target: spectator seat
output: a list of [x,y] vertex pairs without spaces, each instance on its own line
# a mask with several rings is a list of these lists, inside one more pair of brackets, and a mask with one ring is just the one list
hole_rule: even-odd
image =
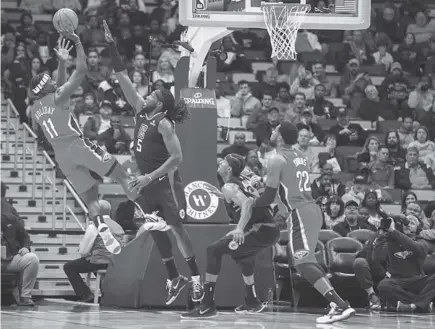
[[273,63],[269,62],[255,62],[251,64],[253,65],[252,66],[253,72],[255,74],[259,71],[267,71],[267,69],[274,67]]
[[340,234],[332,230],[321,230],[319,234],[319,241],[320,241],[324,244],[333,239],[342,237]]
[[236,133],[242,132],[244,133],[246,137],[246,141],[248,142],[252,141],[256,141],[255,140],[253,132],[249,131],[231,130],[229,133],[229,143],[230,145],[234,143]]
[[360,120],[351,120],[351,123],[358,124],[365,130],[368,131],[376,130],[375,129],[373,126],[372,122],[368,121]]
[[346,158],[349,156],[351,156],[355,157],[356,153],[360,151],[361,149],[361,147],[355,146],[339,146],[338,148],[337,146],[336,152],[342,155]]
[[356,157],[352,156],[348,156],[345,161],[347,161],[348,170],[350,173],[354,173],[359,169],[360,165],[357,161]]
[[257,80],[255,78],[255,74],[251,73],[234,73],[233,76],[233,81],[236,85],[239,81],[245,80],[249,82],[257,82]]
[[435,274],[435,253],[428,255],[427,256],[423,267],[424,269],[425,274],[430,275],[431,275]]
[[[105,269],[103,270],[99,270],[95,273],[94,273],[96,276],[96,280],[94,289],[93,293],[94,295],[94,299],[93,303],[96,304],[98,304],[98,300],[100,293],[100,289],[102,278],[103,280],[106,273],[106,271]],[[90,285],[90,281],[92,273],[90,271],[87,275],[86,282],[89,287]]]
[[398,121],[388,120],[387,121],[383,121],[377,122],[377,131],[380,133],[385,133],[389,131],[390,130],[396,130],[400,128],[401,124],[402,123]]
[[318,125],[322,127],[323,130],[327,131],[332,127],[336,125],[336,120],[330,119],[319,119],[318,121]]
[[385,191],[389,193],[393,200],[393,203],[398,204],[400,204],[402,199],[403,191],[400,189],[385,189]]
[[[342,99],[340,98],[325,98],[329,101],[336,107],[343,107],[345,106]],[[330,120],[333,121],[335,123],[336,121],[334,120]]]
[[416,195],[418,200],[423,201],[431,201],[435,200],[435,190],[412,190]]
[[217,121],[218,126],[224,127],[235,128],[242,128],[242,126],[240,118],[218,118]]
[[326,251],[329,271],[336,277],[353,277],[354,273],[353,264],[356,257],[357,253],[363,249],[363,244],[357,240],[347,237],[342,237],[329,240],[326,244]]
[[386,78],[382,76],[372,76],[371,79],[373,83],[373,85],[378,86],[380,86],[384,80]]
[[360,229],[358,230],[352,231],[347,234],[347,237],[355,239],[364,244],[376,233],[372,231],[367,229]]
[[263,62],[267,60],[265,53],[263,50],[258,50],[246,49],[243,51],[246,57],[246,59],[253,61],[259,61]]
[[383,203],[381,206],[382,210],[388,213],[396,214],[400,214],[401,212],[401,205],[399,204],[387,204]]

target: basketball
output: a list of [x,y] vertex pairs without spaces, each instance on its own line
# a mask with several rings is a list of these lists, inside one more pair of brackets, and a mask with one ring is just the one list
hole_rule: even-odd
[[64,29],[68,30],[69,31],[74,31],[78,26],[78,17],[74,11],[70,9],[66,8],[61,8],[63,9],[58,10],[53,17],[53,24],[56,30],[58,31]]

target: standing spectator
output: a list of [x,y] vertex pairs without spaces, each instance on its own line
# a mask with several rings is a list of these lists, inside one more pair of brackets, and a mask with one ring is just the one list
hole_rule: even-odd
[[322,169],[327,164],[331,166],[334,173],[340,172],[342,171],[347,172],[347,161],[343,155],[337,153],[336,148],[337,144],[336,140],[336,136],[334,134],[328,133],[324,138],[322,142],[323,145],[326,146],[326,152],[319,152],[318,156],[319,160],[319,165]]
[[336,136],[337,146],[345,146],[349,145],[356,146],[361,146],[364,144],[367,135],[363,128],[357,123],[351,123],[349,118],[348,111],[344,108],[340,108],[338,112],[337,121],[337,125],[330,128],[330,132]]
[[312,65],[313,78],[317,80],[320,83],[315,86],[323,85],[325,89],[323,93],[323,95],[327,97],[336,98],[338,95],[338,87],[335,81],[332,80],[327,77],[325,70],[325,64],[321,62],[318,62]]
[[304,157],[307,161],[307,168],[308,166],[310,172],[319,172],[318,158],[317,153],[315,153],[309,144],[311,139],[311,132],[307,129],[305,127],[301,127],[303,128],[299,131],[298,143],[293,146],[294,149],[298,150],[303,153]]
[[389,151],[389,156],[388,163],[392,165],[393,167],[398,166],[399,166],[405,163],[406,153],[405,149],[402,148],[400,144],[400,138],[397,130],[391,130],[385,134],[385,145],[388,147]]
[[227,155],[233,153],[240,155],[244,157],[247,155],[250,150],[245,144],[246,144],[246,135],[242,132],[237,132],[235,136],[233,144],[223,149],[219,157],[223,159]]
[[389,148],[385,145],[383,145],[378,148],[376,159],[374,162],[370,163],[368,167],[371,171],[371,181],[376,184],[384,188],[394,188],[394,167],[388,163],[389,155]]
[[432,168],[435,163],[435,143],[428,138],[430,137],[428,129],[424,126],[420,126],[415,132],[414,137],[414,141],[410,143],[408,147],[416,147],[419,151],[419,161],[425,163],[428,167]]
[[322,229],[325,229],[332,230],[334,226],[338,224],[339,223],[344,221],[344,204],[340,197],[336,196],[331,196],[330,198],[329,196],[326,206],[326,210],[324,214],[324,223]]
[[400,142],[400,145],[403,149],[407,149],[408,145],[412,142],[414,141],[413,123],[414,121],[412,117],[410,116],[404,116],[403,119],[401,127],[398,129],[398,133]]
[[371,121],[373,125],[377,121],[393,120],[397,120],[397,110],[389,101],[380,99],[379,94],[377,88],[373,85],[368,85],[365,89],[366,98],[362,101],[358,110],[358,116],[363,120]]
[[414,147],[408,147],[406,157],[406,163],[397,170],[395,170],[395,187],[400,188],[404,190],[415,189],[435,189],[435,177],[434,172],[423,163],[419,162],[419,152],[418,148]]
[[426,11],[418,11],[415,15],[415,24],[410,24],[407,29],[407,33],[410,33],[414,34],[415,38],[417,44],[424,44],[429,42],[431,36],[435,34],[435,20],[430,17]]
[[[1,239],[2,252],[1,263],[1,268],[3,272],[13,272],[21,274],[21,295],[19,305],[28,306],[34,306],[31,294],[37,278],[39,267],[39,259],[36,254],[30,252],[30,238],[24,227],[23,223],[14,215],[11,213],[3,213],[2,210],[1,219],[1,230],[2,234]],[[3,248],[5,248],[5,252],[3,254]]]
[[345,202],[344,220],[336,224],[333,228],[334,231],[345,237],[352,231],[363,229],[368,229],[376,232],[376,228],[374,226],[367,223],[360,219],[358,208],[358,203],[352,200]]
[[360,163],[360,166],[366,167],[368,164],[373,162],[376,160],[378,151],[379,149],[379,141],[377,137],[373,136],[369,136],[366,140],[363,147],[362,151],[357,154],[357,162]]
[[315,85],[314,94],[314,99],[307,101],[307,106],[312,107],[314,115],[318,117],[327,119],[333,117],[331,118],[335,118],[336,116],[333,103],[325,99],[325,95],[326,91],[325,85],[321,84]]
[[242,119],[242,124],[245,128],[250,115],[256,110],[261,109],[261,103],[258,99],[254,97],[250,91],[249,83],[245,80],[240,80],[238,84],[239,91],[237,93],[235,98],[232,102],[231,107],[231,112],[233,117],[238,117]]
[[[272,108],[273,102],[273,98],[272,94],[266,92],[263,94],[262,101],[261,99],[262,106],[261,108],[257,108],[256,110],[252,112],[248,119],[247,125],[247,129],[255,132],[259,124],[267,123],[270,120],[268,119],[270,110]],[[282,117],[284,117],[283,113]],[[281,112],[280,115],[281,116]]]

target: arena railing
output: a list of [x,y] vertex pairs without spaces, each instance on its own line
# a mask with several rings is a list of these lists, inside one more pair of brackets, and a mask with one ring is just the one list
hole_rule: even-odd
[[[32,203],[29,202],[29,206],[36,206],[36,178],[38,159],[37,151],[38,147],[37,136],[30,126],[25,123],[22,124],[23,128],[22,130],[21,141],[19,140],[20,130],[20,115],[11,100],[7,98],[6,117],[6,132],[5,137],[7,154],[11,155],[11,128],[16,137],[13,153],[14,153],[14,170],[18,175],[18,165],[19,149],[18,145],[23,142],[22,155],[23,159],[21,168],[22,170],[22,186],[19,191],[25,191],[27,188],[27,177],[26,173],[27,165],[27,155],[29,154],[32,159],[32,182],[31,191]],[[63,227],[61,231],[56,228],[56,214],[55,209],[57,198],[56,175],[57,165],[46,151],[42,151],[43,166],[42,171],[42,195],[41,216],[45,221],[46,217],[47,195],[46,197],[47,183],[51,186],[51,200],[52,206],[51,210],[52,224],[51,232],[62,233],[67,233],[66,224],[67,211],[75,219],[81,230],[79,231],[72,231],[72,235],[85,230],[85,229],[71,207],[67,203],[67,195],[68,191],[72,194],[75,200],[84,211],[86,220],[86,227],[88,224],[88,211],[86,207],[71,185],[67,180],[63,180]],[[33,147],[27,147],[29,137],[33,138]],[[48,230],[31,229],[31,233],[44,232]],[[63,248],[66,244],[66,235],[63,234]],[[51,166],[47,169],[47,163]]]

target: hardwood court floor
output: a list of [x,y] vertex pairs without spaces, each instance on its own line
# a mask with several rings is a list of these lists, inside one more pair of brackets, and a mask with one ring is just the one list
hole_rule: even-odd
[[220,312],[219,316],[208,320],[180,320],[178,311],[134,310],[128,310],[68,303],[46,301],[39,301],[35,308],[4,307],[1,311],[1,327],[7,329],[125,329],[194,329],[198,328],[229,329],[310,329],[314,328],[329,329],[389,329],[393,328],[408,329],[427,329],[435,327],[435,314],[425,315],[412,315],[378,314],[361,311],[357,315],[346,322],[330,325],[315,325],[316,314],[315,310],[309,313],[295,312],[273,312],[254,315],[238,315],[232,312]]

